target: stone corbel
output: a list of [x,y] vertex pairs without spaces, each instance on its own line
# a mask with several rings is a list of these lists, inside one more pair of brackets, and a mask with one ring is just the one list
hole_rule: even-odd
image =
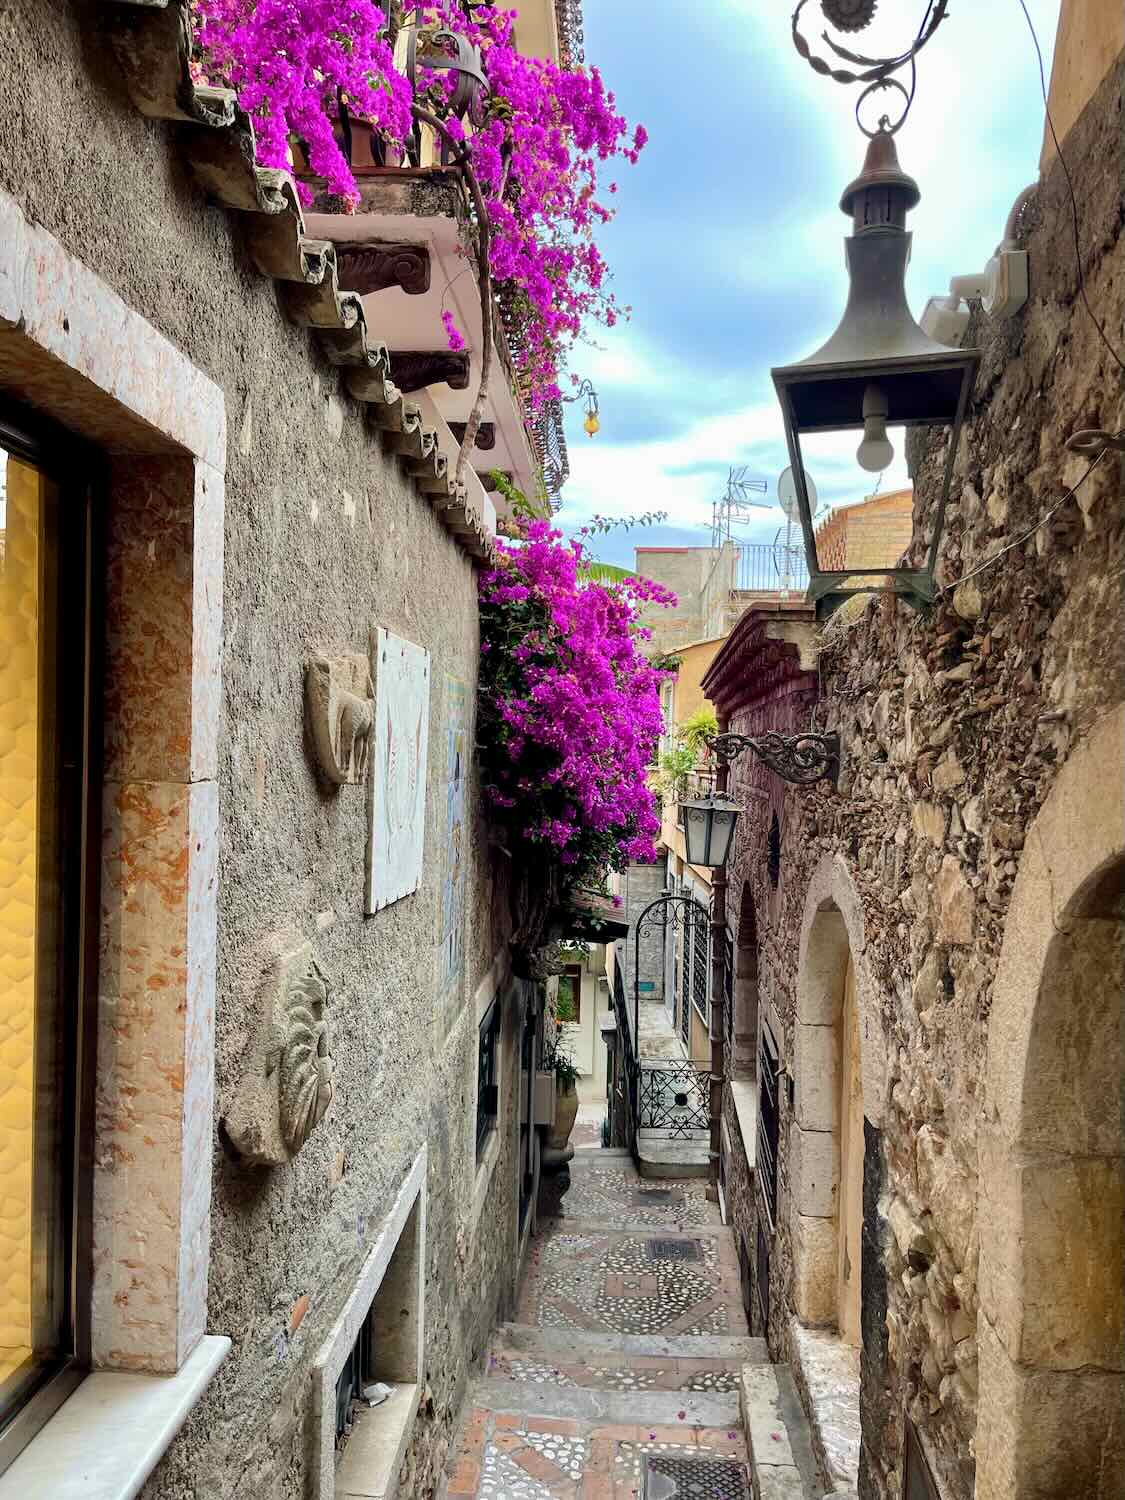
[[468,388],[470,375],[470,359],[467,351],[428,350],[391,352],[391,373],[394,384],[406,395],[441,382],[447,383],[451,389],[463,390]]
[[425,246],[396,243],[341,241],[335,243],[340,288],[363,295],[397,286],[409,295],[419,295],[429,291],[431,283],[431,266],[429,253]]
[[329,987],[308,942],[277,960],[264,988],[262,1017],[249,1067],[238,1090],[233,1107],[221,1122],[227,1139],[248,1165],[284,1165],[293,1159],[326,1112],[333,1096],[332,1065],[327,1017]]
[[335,658],[316,656],[307,664],[305,680],[305,706],[309,732],[318,765],[324,777],[335,785],[358,784],[366,779],[373,715],[374,692],[368,658],[364,654],[352,653]]
[[[496,445],[496,430],[495,423],[491,421],[482,421],[479,425],[474,444],[475,448],[481,451],[492,451]],[[450,431],[456,441],[460,444],[464,439],[467,423],[461,422],[448,422]]]

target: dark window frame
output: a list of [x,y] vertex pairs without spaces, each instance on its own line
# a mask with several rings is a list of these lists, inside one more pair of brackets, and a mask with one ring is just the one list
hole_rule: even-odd
[[760,1028],[758,1052],[758,1111],[755,1174],[771,1231],[775,1229],[777,1221],[778,1155],[780,1128],[779,1103],[780,1067],[778,1047],[768,1023],[763,1019]]
[[693,907],[691,967],[691,994],[692,1004],[705,1026],[709,1025],[710,936],[710,923],[703,924]]
[[476,1159],[479,1160],[488,1137],[496,1127],[498,1114],[498,1062],[501,1010],[498,998],[493,1000],[478,1028],[477,1098],[476,1107]]
[[57,740],[58,897],[48,926],[50,947],[39,959],[56,973],[58,1022],[63,1041],[59,1081],[68,1103],[63,1125],[58,1173],[63,1216],[65,1352],[39,1375],[33,1387],[0,1425],[0,1473],[4,1472],[87,1375],[91,1367],[93,1168],[94,1147],[101,793],[104,498],[108,490],[106,465],[100,453],[51,420],[5,398],[0,401],[0,445],[18,459],[34,466],[58,487],[57,530],[53,538],[58,598],[51,626],[54,633],[54,730]]

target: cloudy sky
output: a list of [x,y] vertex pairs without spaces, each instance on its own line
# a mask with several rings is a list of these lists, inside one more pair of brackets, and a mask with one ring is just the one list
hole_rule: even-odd
[[[630,121],[644,123],[651,137],[638,166],[621,172],[617,219],[601,234],[619,300],[633,307],[632,319],[573,351],[572,370],[593,380],[601,400],[602,430],[592,441],[583,434],[581,406],[567,407],[571,469],[559,522],[571,531],[593,512],[614,516],[665,510],[665,525],[604,538],[596,549],[602,559],[632,564],[634,545],[706,545],[710,538],[711,508],[733,464],[770,485],[762,507],[738,533],[742,540],[772,541],[783,519],[776,503],[776,479],[788,461],[769,368],[807,355],[835,329],[847,297],[842,244],[849,222],[838,208],[839,193],[861,168],[865,142],[853,123],[857,90],[817,76],[791,47],[791,0],[585,0],[586,58],[598,64]],[[1043,116],[1034,50],[1018,0],[971,0],[955,5],[919,58],[916,100],[897,141],[901,165],[919,181],[923,199],[909,220],[915,238],[906,287],[915,315],[957,275],[981,271],[999,239],[1014,197],[1037,175]],[[884,0],[874,26],[854,39],[860,51],[899,50],[925,9],[922,0]],[[811,471],[828,501],[862,498],[861,470],[840,460],[854,451],[855,437]],[[1049,71],[1059,0],[1027,0]],[[801,28],[812,42],[824,27],[819,6],[810,0]],[[898,457],[882,487],[906,478]]]

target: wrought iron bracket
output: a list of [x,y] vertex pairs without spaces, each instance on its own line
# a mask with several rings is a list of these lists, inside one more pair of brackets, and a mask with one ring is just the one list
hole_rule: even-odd
[[708,748],[722,761],[728,764],[749,750],[785,781],[800,785],[813,785],[822,780],[830,780],[834,787],[838,781],[840,765],[840,741],[837,733],[806,733],[789,736],[770,731],[757,737],[731,733],[706,737]]

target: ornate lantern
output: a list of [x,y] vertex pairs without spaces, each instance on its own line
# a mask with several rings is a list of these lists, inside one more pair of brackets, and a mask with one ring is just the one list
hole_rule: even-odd
[[[912,237],[905,227],[906,213],[920,201],[919,187],[899,166],[892,132],[883,125],[871,136],[862,173],[845,189],[840,207],[853,221],[853,233],[844,242],[851,290],[843,317],[833,336],[809,358],[771,371],[783,414],[810,577],[809,599],[817,604],[818,614],[830,613],[846,596],[886,585],[917,607],[935,598],[934,574],[958,441],[981,353],[936,343],[916,323],[907,304],[904,283]],[[887,427],[951,427],[941,492],[933,516],[933,531],[923,568],[824,568],[819,564],[801,442],[803,435],[855,430],[863,433],[856,456],[863,469],[879,474],[894,457]]]
[[704,799],[680,803],[684,822],[686,862],[699,868],[717,868],[725,865],[732,842],[737,820],[741,810],[739,806],[723,796],[712,796]]

